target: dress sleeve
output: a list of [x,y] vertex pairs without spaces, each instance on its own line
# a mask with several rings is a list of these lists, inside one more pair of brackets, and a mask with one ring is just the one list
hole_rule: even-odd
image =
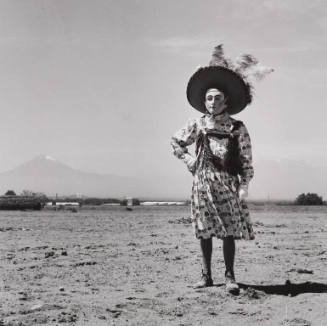
[[247,129],[243,122],[239,130],[240,134],[239,135],[239,143],[238,141],[239,148],[241,167],[241,171],[240,175],[241,177],[241,181],[240,179],[241,186],[247,186],[254,175],[254,171],[252,163],[252,151],[251,140]]
[[185,156],[185,154],[189,155],[188,152],[187,146],[188,146],[195,142],[196,138],[196,136],[197,124],[196,119],[190,119],[185,126],[176,132],[173,136],[171,140],[172,151],[175,156],[180,159],[184,160]]

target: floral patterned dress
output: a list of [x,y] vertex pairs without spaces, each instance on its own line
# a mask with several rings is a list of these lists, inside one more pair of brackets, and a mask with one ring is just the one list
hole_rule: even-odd
[[[239,199],[238,192],[239,187],[247,187],[253,175],[251,141],[247,130],[244,124],[230,117],[226,112],[216,116],[206,115],[198,119],[192,119],[172,137],[173,154],[186,163],[192,171],[194,177],[192,189],[191,202],[192,224],[194,228],[196,239],[207,239],[213,237],[221,238],[232,236],[236,239],[255,239],[247,205],[244,201]],[[215,159],[223,161],[227,156],[230,149],[229,144],[232,138],[236,140],[237,154],[240,167],[238,173],[232,173],[227,169],[219,168],[211,162]],[[186,147],[196,142],[196,157],[190,155]],[[236,121],[239,127],[235,130]]]

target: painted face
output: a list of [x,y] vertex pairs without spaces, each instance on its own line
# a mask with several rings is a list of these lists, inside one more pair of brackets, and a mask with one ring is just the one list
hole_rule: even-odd
[[213,88],[207,90],[205,97],[205,105],[207,110],[210,114],[214,114],[214,115],[222,113],[225,110],[226,106],[226,99],[223,93],[217,89]]

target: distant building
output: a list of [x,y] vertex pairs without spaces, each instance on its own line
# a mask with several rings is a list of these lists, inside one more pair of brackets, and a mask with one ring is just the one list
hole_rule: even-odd
[[52,201],[54,202],[50,202],[46,203],[45,208],[56,209],[65,209],[78,208],[80,207],[80,203],[78,202],[60,202]]
[[183,206],[187,204],[185,201],[178,202],[176,201],[167,202],[163,201],[144,201],[146,202],[141,202],[140,205],[147,206]]
[[124,197],[126,198],[122,200],[121,203],[122,206],[136,206],[140,205],[140,200],[136,198],[130,197]]

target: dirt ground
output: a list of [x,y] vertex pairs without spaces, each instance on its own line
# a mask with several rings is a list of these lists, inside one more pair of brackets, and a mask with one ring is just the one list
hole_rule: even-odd
[[113,207],[106,209],[83,209],[76,213],[59,211],[21,212],[0,212],[0,325],[130,325],[288,325],[292,326],[327,325],[327,207],[302,208],[298,207],[260,206],[250,209],[256,232],[256,241],[237,241],[236,276],[241,288],[240,296],[227,295],[223,284],[224,267],[220,240],[214,240],[213,271],[214,287],[196,290],[190,286],[200,279],[201,272],[199,244],[194,237],[192,228],[188,223],[189,207],[137,207],[131,212],[122,207]]

